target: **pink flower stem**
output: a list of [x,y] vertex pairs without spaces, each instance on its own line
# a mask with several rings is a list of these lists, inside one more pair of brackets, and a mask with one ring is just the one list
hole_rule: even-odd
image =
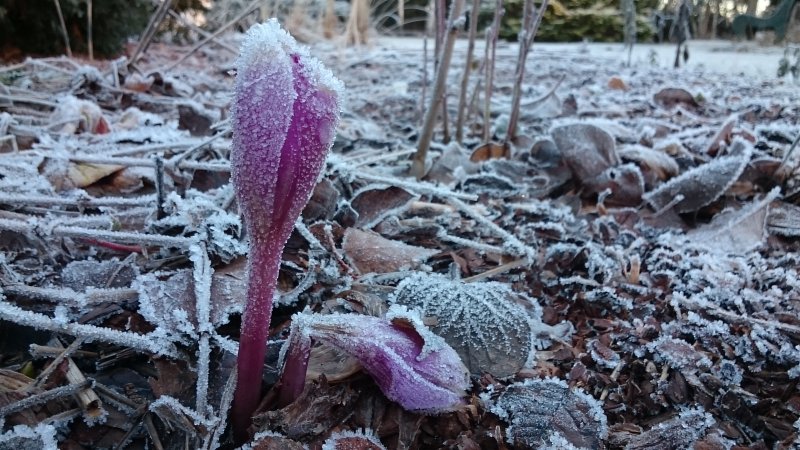
[[248,289],[247,300],[243,314],[237,363],[237,385],[234,395],[232,410],[232,424],[235,443],[240,444],[248,440],[248,428],[253,414],[261,400],[261,390],[262,376],[273,303],[273,296],[276,286],[281,259],[271,254],[275,252],[267,245],[263,245],[252,239],[250,246]]

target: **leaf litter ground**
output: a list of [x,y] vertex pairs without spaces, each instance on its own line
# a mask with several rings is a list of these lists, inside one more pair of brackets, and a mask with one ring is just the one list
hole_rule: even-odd
[[[323,344],[313,348],[306,391],[295,403],[275,411],[268,395],[254,424],[254,448],[586,448],[667,449],[794,448],[799,442],[800,319],[798,169],[799,154],[791,151],[800,133],[797,87],[784,82],[639,65],[631,68],[587,54],[533,53],[525,84],[520,135],[507,159],[481,150],[479,112],[472,111],[465,145],[446,144],[438,133],[428,174],[422,182],[406,177],[421,121],[425,79],[421,52],[406,47],[345,49],[324,42],[312,48],[348,86],[345,112],[328,166],[284,253],[265,383],[274,384],[279,345],[288,332],[291,314],[303,310],[383,315],[394,302],[419,309],[428,325],[458,351],[474,375],[466,405],[458,412],[435,416],[411,415],[386,399],[352,359]],[[229,129],[227,119],[233,54],[205,50],[168,72],[161,71],[184,50],[163,45],[149,50],[137,73],[128,73],[124,59],[95,65],[72,59],[35,59],[0,70],[0,448],[185,448],[230,448],[226,427],[244,288],[246,244],[228,176]],[[499,48],[491,134],[502,139],[507,121],[516,51],[505,43]],[[455,87],[462,67],[450,71]]]

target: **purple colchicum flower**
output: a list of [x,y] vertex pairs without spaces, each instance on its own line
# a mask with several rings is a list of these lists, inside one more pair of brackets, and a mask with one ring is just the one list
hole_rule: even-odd
[[309,198],[333,141],[340,111],[341,83],[331,72],[315,59],[273,20],[253,26],[247,33],[236,65],[237,73],[232,110],[233,143],[231,153],[232,177],[239,205],[250,240],[247,299],[243,315],[237,368],[238,374],[232,413],[234,433],[237,440],[245,439],[251,416],[261,399],[261,379],[274,293],[283,249],[296,221]]
[[468,371],[457,353],[440,337],[431,332],[422,322],[418,314],[396,304],[391,307],[385,319],[357,314],[334,314],[326,315],[302,313],[293,315],[291,334],[281,351],[284,364],[283,378],[290,378],[291,396],[296,398],[301,392],[312,340],[318,340],[349,354],[358,360],[366,372],[370,374],[387,398],[396,402],[409,411],[436,413],[451,411],[464,404],[463,396],[470,384]]

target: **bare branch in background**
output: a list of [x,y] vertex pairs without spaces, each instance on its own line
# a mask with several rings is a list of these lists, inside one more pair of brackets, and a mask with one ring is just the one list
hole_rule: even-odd
[[480,0],[473,0],[470,14],[470,18],[468,40],[468,47],[463,75],[461,83],[461,90],[459,94],[459,100],[456,125],[456,141],[460,143],[463,141],[463,128],[466,111],[468,107],[467,100],[467,94],[469,83],[469,79],[472,68],[473,56],[477,31],[477,26],[480,4]]
[[496,56],[496,48],[500,25],[504,13],[503,0],[497,0],[492,24],[489,30],[487,30],[487,41],[485,47],[485,67],[486,71],[485,78],[485,87],[483,117],[483,143],[489,142],[491,131],[490,117],[491,111],[491,100],[494,81],[494,76]]
[[67,56],[71,58],[72,54],[68,33],[63,15],[60,4],[60,0],[54,0],[55,5],[56,9],[63,35],[65,43],[66,52]]
[[411,174],[420,180],[425,174],[425,162],[427,157],[427,153],[433,136],[433,131],[436,121],[436,111],[440,106],[443,99],[443,95],[456,37],[458,32],[458,28],[454,26],[455,19],[460,16],[463,9],[464,0],[453,0],[451,7],[448,28],[442,54],[436,75],[434,88],[431,97],[430,103],[418,144],[418,148],[411,166]]
[[505,142],[511,142],[516,137],[517,125],[519,118],[520,105],[527,57],[544,14],[550,0],[543,0],[537,11],[533,0],[526,0],[524,7],[523,27],[520,32],[519,39],[519,52],[512,97],[512,107]]

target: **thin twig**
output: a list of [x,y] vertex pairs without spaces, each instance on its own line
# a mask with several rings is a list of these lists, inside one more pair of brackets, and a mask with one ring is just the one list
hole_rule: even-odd
[[72,395],[89,386],[90,382],[87,380],[80,384],[73,384],[62,386],[30,396],[0,408],[0,417],[5,417],[20,411],[32,408],[33,406],[49,402],[50,401]]
[[252,2],[249,7],[229,22],[223,25],[213,33],[203,39],[199,42],[180,58],[176,61],[165,68],[163,72],[169,72],[182,63],[198,50],[212,40],[220,35],[229,28],[237,23],[253,12],[260,6],[258,2]]

